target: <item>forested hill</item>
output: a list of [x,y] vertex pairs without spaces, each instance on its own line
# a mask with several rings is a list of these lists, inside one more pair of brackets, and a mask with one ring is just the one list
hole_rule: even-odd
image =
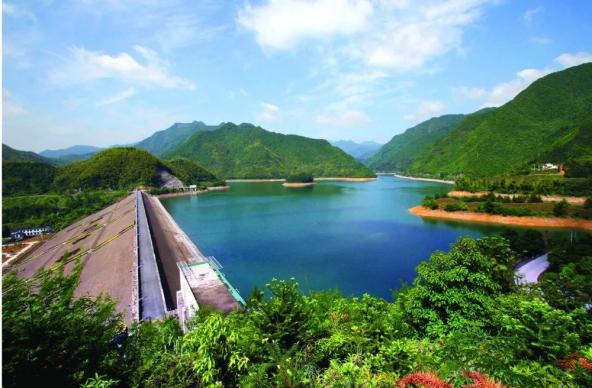
[[2,161],[23,162],[32,162],[48,164],[55,164],[55,161],[30,151],[25,151],[17,150],[5,144],[2,144]]
[[176,123],[164,130],[158,131],[149,137],[135,144],[135,147],[146,150],[157,156],[161,156],[178,147],[184,143],[190,137],[196,132],[213,130],[219,127],[219,125],[208,125],[200,121],[194,121],[190,123]]
[[459,125],[465,116],[461,114],[450,114],[432,118],[406,130],[403,134],[396,135],[367,160],[367,164],[375,171],[384,172],[390,172],[405,171],[412,163],[419,153],[427,149],[433,144]]
[[296,173],[303,172],[318,177],[367,177],[375,175],[369,169],[338,148],[331,145],[325,140],[319,140],[293,135],[287,135],[270,132],[250,124],[237,125],[228,123],[214,131],[198,132],[191,136],[188,141],[179,147],[163,155],[167,158],[182,156],[197,162],[220,177],[229,178],[284,178]]
[[[508,103],[479,117],[468,117],[460,123],[458,127],[439,140],[430,148],[418,154],[408,172],[414,174],[420,173],[429,174],[488,176],[504,173],[512,173],[527,169],[529,164],[551,162],[569,165],[566,154],[556,149],[591,149],[590,137],[583,134],[577,135],[583,120],[592,113],[592,63],[588,63],[548,75],[536,81]],[[586,143],[576,145],[577,141]]]
[[[87,189],[130,189],[140,185],[159,187],[163,185],[163,171],[175,176],[179,175],[180,179],[187,180],[186,184],[196,183],[200,180],[212,179],[214,175],[190,161],[181,161],[163,162],[148,152],[140,149],[128,147],[112,148],[99,153],[88,160],[74,163],[58,170],[52,188],[57,191],[80,188]],[[205,179],[199,179],[201,175]]]

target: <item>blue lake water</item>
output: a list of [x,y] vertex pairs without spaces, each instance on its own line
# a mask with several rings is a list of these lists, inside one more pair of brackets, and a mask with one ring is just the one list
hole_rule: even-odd
[[415,267],[435,250],[448,250],[450,244],[460,236],[480,236],[498,233],[504,228],[485,225],[424,220],[409,213],[409,208],[421,203],[425,195],[448,192],[451,185],[415,181],[392,177],[381,177],[373,182],[321,182],[310,188],[285,188],[279,183],[232,183],[230,190],[199,195],[162,199],[163,204],[176,221],[205,254],[215,256],[224,266],[223,271],[246,298],[255,284],[261,288],[273,278],[297,278],[303,291],[312,290],[338,289],[347,297],[367,293],[390,299],[393,291],[404,282],[411,283],[415,275]]

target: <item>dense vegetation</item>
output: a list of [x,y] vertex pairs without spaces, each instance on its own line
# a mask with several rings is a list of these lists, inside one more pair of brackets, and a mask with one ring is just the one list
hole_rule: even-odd
[[434,197],[428,196],[424,198],[422,205],[433,210],[440,209],[451,212],[460,211],[470,211],[495,215],[512,216],[572,217],[577,218],[592,219],[592,208],[585,206],[571,205],[564,200],[557,202],[547,202],[543,203],[541,197],[534,194],[526,196],[503,197],[492,193],[488,193],[477,197],[460,197],[456,198],[443,196],[444,197],[436,196]]
[[[589,290],[590,268],[572,285],[571,277],[581,264],[589,266],[592,242],[587,235],[572,245],[567,241],[549,243],[554,252],[567,251],[554,261],[556,276],[548,276],[551,286],[515,286],[512,266],[519,260],[512,248],[538,251],[547,239],[534,233],[510,236],[510,242],[497,236],[482,239],[460,238],[448,252],[437,252],[417,269],[418,275],[412,286],[398,290],[393,303],[366,294],[360,298],[343,298],[337,291],[302,295],[294,281],[272,281],[264,292],[255,289],[244,310],[225,315],[203,309],[198,312],[189,334],[180,334],[177,321],[144,322],[131,328],[129,337],[118,337],[112,303],[103,299],[93,303],[85,298],[75,302],[72,298],[77,272],[70,276],[42,274],[35,280],[41,287],[36,287],[11,275],[5,278],[3,294],[3,384],[7,387],[37,385],[76,386],[86,383],[92,386],[299,386],[393,386],[402,376],[415,371],[430,372],[455,386],[460,386],[470,381],[465,375],[477,376],[475,371],[511,387],[558,386],[591,386],[592,372],[585,369],[592,358],[592,313],[584,308],[591,302]],[[574,250],[579,254],[576,262],[570,262]]]
[[4,161],[2,164],[2,184],[3,196],[34,194],[39,194],[47,192],[52,184],[57,171],[55,167],[47,164],[34,162],[20,162]]
[[30,151],[22,151],[14,149],[2,143],[2,158],[3,162],[5,161],[20,162],[31,162],[49,164],[55,164],[55,161]]
[[312,175],[305,173],[296,173],[291,175],[286,178],[286,182],[291,183],[309,183],[314,182],[314,178]]
[[54,181],[52,188],[57,191],[63,191],[81,189],[131,189],[139,185],[156,186],[160,184],[159,172],[168,169],[161,161],[146,151],[128,147],[126,148],[114,148],[103,151],[88,160],[74,163],[59,170]]
[[284,178],[298,171],[308,171],[317,177],[366,177],[374,175],[370,170],[336,147],[331,146],[326,140],[317,140],[295,135],[285,135],[266,131],[261,128],[248,124],[237,125],[229,123],[214,131],[197,132],[182,146],[164,155],[169,158],[180,156],[194,160],[218,176],[226,178]]
[[196,121],[189,123],[176,123],[164,130],[155,132],[153,135],[135,144],[134,146],[145,150],[157,156],[162,156],[180,146],[184,143],[195,133],[201,131],[208,131],[213,130],[219,127],[218,125],[207,125],[200,121]]
[[[566,163],[564,152],[554,153],[556,147],[566,148],[575,138],[582,120],[592,112],[592,64],[588,63],[548,75],[536,81],[511,101],[499,108],[488,112],[478,121],[465,120],[454,130],[435,144],[432,149],[419,155],[409,171],[437,174],[442,173],[453,175],[461,173],[478,176],[489,176],[501,173],[516,172],[528,167],[530,163],[539,163],[552,162],[560,164]],[[590,140],[590,136],[583,133],[578,140]],[[588,143],[579,146],[589,151],[592,144]]]
[[166,165],[176,177],[180,179],[185,185],[195,184],[207,181],[215,181],[216,179],[214,174],[200,166],[196,163],[186,158],[176,158],[169,161],[165,161]]
[[375,171],[396,172],[402,172],[407,170],[411,165],[418,154],[427,149],[438,140],[458,126],[465,116],[461,114],[454,115],[446,115],[430,119],[408,129],[403,133],[395,136],[367,160],[367,164]]
[[500,193],[513,194],[520,193],[525,194],[532,193],[542,195],[551,195],[555,194],[573,196],[587,196],[592,194],[592,175],[585,178],[566,178],[558,175],[542,174],[540,175],[502,176],[492,177],[484,177],[478,178],[464,177],[460,178],[455,181],[455,189],[464,191],[477,192],[483,191]]
[[2,202],[3,236],[12,230],[24,227],[35,227],[48,225],[57,230],[101,209],[127,195],[126,191],[112,192],[98,191],[100,192],[86,192],[77,194],[24,196],[14,197],[3,197]]

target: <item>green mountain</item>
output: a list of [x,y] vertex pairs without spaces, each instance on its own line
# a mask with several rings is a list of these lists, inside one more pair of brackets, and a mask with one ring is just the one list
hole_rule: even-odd
[[166,166],[170,168],[174,175],[182,181],[186,185],[195,184],[199,182],[209,181],[213,181],[217,179],[215,175],[210,172],[196,163],[186,158],[176,158],[165,162]]
[[163,162],[145,150],[130,147],[108,149],[97,154],[88,160],[73,163],[58,170],[51,188],[57,192],[78,189],[130,189],[142,185],[146,186],[159,187],[174,179],[174,185],[178,184],[175,177],[188,180],[184,184],[192,184],[194,179],[197,181],[210,179],[214,175],[190,161],[181,161]]
[[430,119],[408,129],[403,133],[395,136],[367,160],[367,164],[375,171],[398,172],[404,171],[411,165],[418,154],[427,149],[436,142],[458,126],[465,116],[461,114],[451,114]]
[[[559,150],[589,150],[591,145],[589,136],[583,132],[578,136],[579,127],[582,121],[592,113],[592,63],[587,63],[548,75],[536,81],[512,100],[499,108],[477,115],[469,116],[447,135],[439,140],[431,147],[419,153],[408,170],[410,174],[454,175],[463,174],[475,176],[491,176],[504,173],[514,173],[526,170],[531,163],[553,162],[563,164],[567,156]],[[584,143],[575,145],[579,141]]]
[[30,151],[25,151],[17,150],[5,144],[2,144],[2,161],[25,162],[32,162],[48,164],[55,164],[55,161]]
[[194,133],[201,131],[210,131],[219,127],[219,125],[208,125],[200,121],[195,121],[191,123],[176,123],[164,130],[158,131],[149,137],[137,143],[134,146],[148,151],[157,156],[161,156],[180,146],[188,140]]
[[366,177],[374,175],[369,169],[341,150],[325,140],[319,140],[293,135],[287,135],[270,132],[250,124],[236,125],[228,122],[215,131],[204,131],[195,133],[184,144],[172,151],[165,153],[164,157],[171,158],[180,156],[194,160],[219,176],[227,178],[284,178],[297,172],[305,172],[316,177]]
[[372,141],[367,141],[359,143],[351,141],[336,141],[331,143],[332,145],[337,147],[341,149],[348,154],[354,157],[357,161],[363,162],[373,155],[376,151],[382,147],[382,144],[377,143]]

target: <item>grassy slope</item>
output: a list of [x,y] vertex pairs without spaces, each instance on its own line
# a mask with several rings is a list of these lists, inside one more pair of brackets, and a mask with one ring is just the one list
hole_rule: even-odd
[[507,104],[480,117],[468,117],[451,133],[437,142],[431,149],[422,153],[413,164],[410,172],[436,174],[440,173],[451,174],[462,173],[479,176],[484,176],[517,171],[530,162],[541,161],[542,156],[550,154],[553,146],[559,139],[567,137],[592,109],[592,64],[585,64],[552,74],[538,80]]
[[429,147],[452,130],[457,127],[465,116],[460,114],[454,115],[446,115],[430,119],[408,129],[403,133],[395,136],[372,156],[367,160],[367,164],[375,171],[405,171],[412,163],[417,154]]
[[359,177],[374,176],[370,170],[336,147],[331,146],[326,140],[317,140],[295,135],[285,135],[266,131],[261,128],[246,124],[239,126],[229,123],[214,131],[195,133],[185,144],[163,156],[172,158],[178,156],[186,157],[197,162],[221,177],[228,178],[282,178],[300,172],[305,172],[316,177]]
[[213,130],[218,127],[217,125],[213,126],[204,124],[203,122],[195,121],[191,123],[176,123],[164,130],[156,132],[152,135],[136,144],[135,147],[148,151],[157,156],[161,156],[182,145],[190,137],[198,131],[206,131]]

